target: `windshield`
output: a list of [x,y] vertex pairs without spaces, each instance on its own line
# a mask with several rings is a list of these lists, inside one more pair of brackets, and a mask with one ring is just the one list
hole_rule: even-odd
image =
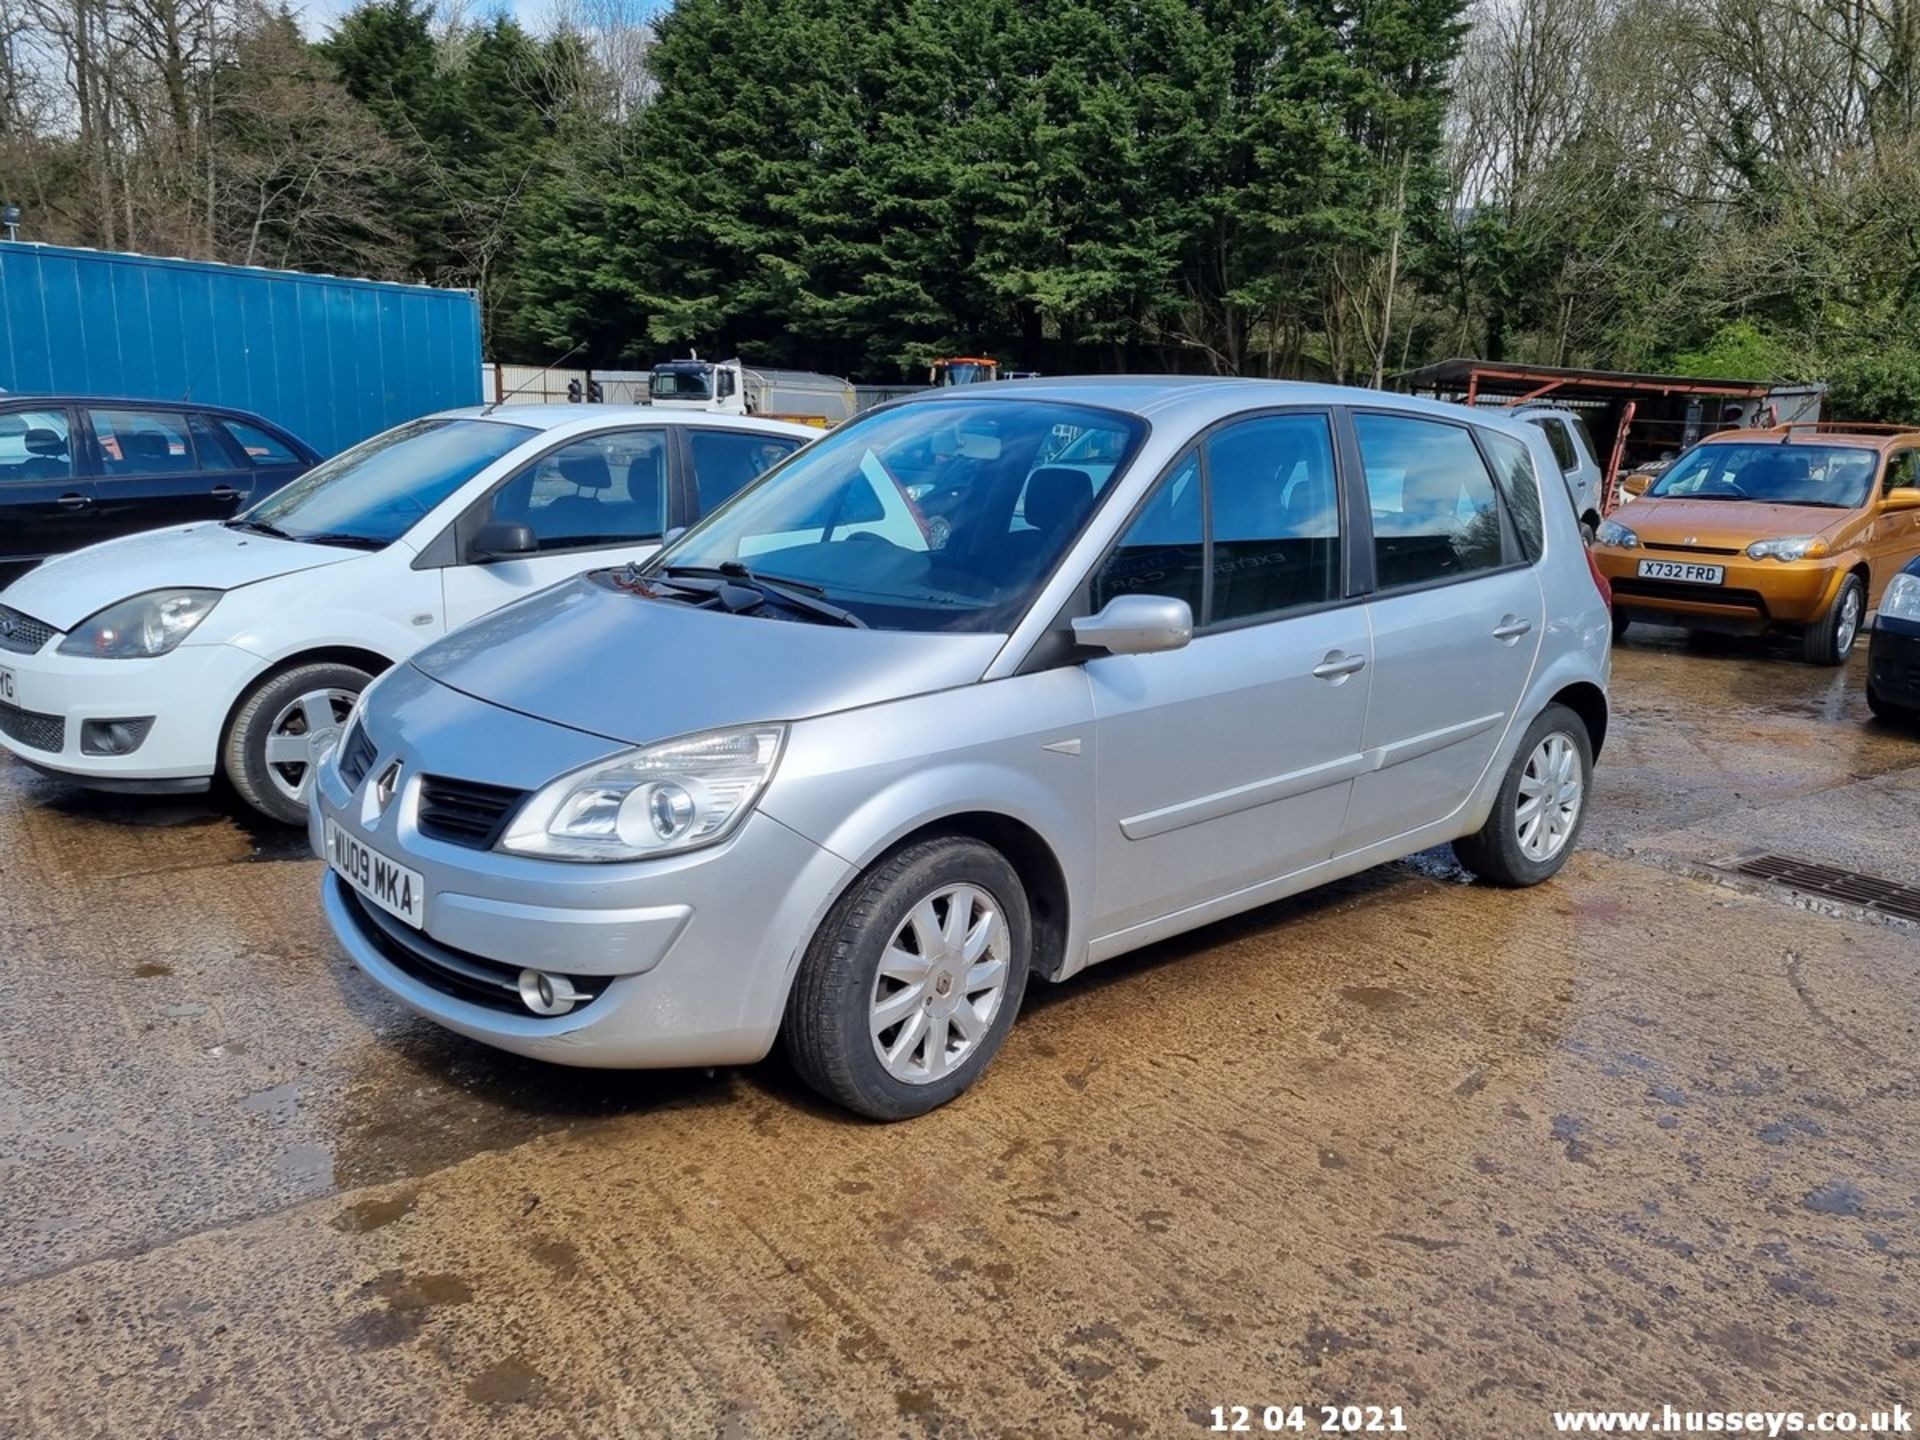
[[241,528],[266,529],[292,539],[323,539],[335,543],[389,544],[480,471],[538,432],[527,427],[490,420],[422,419],[389,430],[329,459],[229,523]]
[[916,402],[875,413],[817,441],[740,495],[646,565],[649,576],[750,567],[755,577],[798,584],[875,629],[999,632],[1010,629],[1088,517],[1144,430],[1138,420],[1109,412],[1029,399],[964,403]]
[[712,398],[708,373],[682,370],[652,372],[650,383],[650,393],[653,399],[673,400],[677,399],[706,400]]
[[1766,443],[1717,443],[1701,445],[1674,462],[1646,492],[1649,497],[1742,500],[1851,509],[1865,503],[1880,459],[1877,452],[1866,448],[1776,442]]
[[984,382],[992,378],[990,365],[974,361],[951,361],[938,363],[935,368],[937,385],[952,386]]

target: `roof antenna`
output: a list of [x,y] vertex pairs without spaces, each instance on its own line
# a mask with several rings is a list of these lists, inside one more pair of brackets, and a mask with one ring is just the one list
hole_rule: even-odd
[[534,377],[523,384],[505,392],[499,397],[483,407],[480,413],[484,416],[489,415],[509,398],[533,387],[543,381],[549,372],[572,357],[585,347],[588,342],[583,339],[562,355],[539,371]]

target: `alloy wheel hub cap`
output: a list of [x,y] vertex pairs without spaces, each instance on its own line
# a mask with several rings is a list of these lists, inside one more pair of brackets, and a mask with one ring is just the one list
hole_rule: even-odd
[[1004,1000],[1009,972],[1011,936],[994,897],[979,887],[963,883],[942,885],[915,905],[883,951],[869,1001],[869,1028],[876,1057],[893,1078],[913,1085],[940,1080],[967,1059],[987,1036]]

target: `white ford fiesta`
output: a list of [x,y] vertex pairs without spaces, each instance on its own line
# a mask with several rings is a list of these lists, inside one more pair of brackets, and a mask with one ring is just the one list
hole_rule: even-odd
[[0,593],[0,745],[36,769],[89,787],[127,791],[198,792],[222,775],[252,807],[283,823],[303,823],[309,773],[372,677],[448,631],[579,572],[646,557],[666,533],[691,523],[819,433],[778,421],[653,408],[558,405],[454,410],[406,423],[341,453],[234,519],[148,532],[54,558]]

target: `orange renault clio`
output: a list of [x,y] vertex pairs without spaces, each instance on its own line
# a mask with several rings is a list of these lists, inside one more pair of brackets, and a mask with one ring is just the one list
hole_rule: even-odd
[[1785,629],[1802,634],[1808,660],[1826,664],[1844,663],[1887,582],[1920,552],[1920,428],[1819,424],[1717,432],[1687,452],[1638,497],[1614,512],[1598,529],[1592,553],[1613,587],[1615,639],[1635,620],[1743,634]]

